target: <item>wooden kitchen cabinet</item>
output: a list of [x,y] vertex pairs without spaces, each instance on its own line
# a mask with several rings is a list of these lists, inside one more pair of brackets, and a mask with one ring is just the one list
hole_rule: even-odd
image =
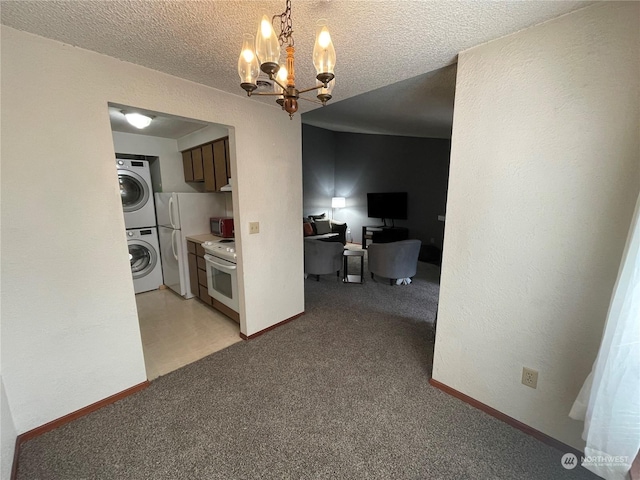
[[[185,164],[185,181],[190,182],[203,181],[205,185],[205,191],[212,192],[220,192],[221,188],[229,183],[230,173],[230,167],[229,144],[228,137],[219,139],[183,152],[183,161]],[[188,161],[191,169],[186,165]]]
[[190,150],[182,152],[183,167],[185,182],[194,182],[193,172],[193,168],[191,152]]
[[192,149],[191,151],[193,170],[193,182],[203,182],[204,180],[202,150],[199,146],[198,148]]
[[[225,148],[226,164],[226,168],[227,180],[229,180],[231,177],[230,156],[229,151],[229,141],[227,136],[224,140]],[[226,182],[229,183],[228,181]]]
[[188,258],[188,262],[190,285],[190,289],[191,293],[195,296],[199,296],[198,279],[198,271],[197,260],[198,258],[196,253],[197,249],[196,248],[197,244],[193,242],[187,241]]
[[205,303],[210,306],[212,305],[211,298],[208,294],[206,272],[206,263],[204,259],[204,255],[205,253],[203,247],[198,243],[187,240],[187,246],[189,258],[188,262],[190,283],[190,289],[193,294]]
[[215,190],[218,191],[228,183],[226,155],[225,142],[224,138],[213,143],[213,149],[215,176]]
[[188,266],[189,270],[190,286],[191,293],[195,296],[199,295],[198,281],[198,277],[197,258],[195,254],[189,252]]
[[204,175],[205,191],[216,191],[215,176],[214,159],[213,144],[207,144],[202,147],[203,166],[204,170]]
[[213,308],[219,311],[238,323],[240,322],[238,313],[230,309],[225,305],[209,296],[208,292],[206,268],[206,262],[204,259],[205,251],[201,244],[189,240],[187,241],[188,257],[189,255],[188,263],[191,293],[208,306]]

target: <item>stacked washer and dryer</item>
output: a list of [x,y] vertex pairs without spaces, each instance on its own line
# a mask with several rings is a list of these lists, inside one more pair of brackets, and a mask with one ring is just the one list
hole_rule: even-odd
[[145,160],[136,160],[117,158],[116,163],[122,203],[124,215],[130,262],[134,285],[134,290],[136,294],[157,289],[163,284],[163,280],[155,212],[154,199],[149,162]]

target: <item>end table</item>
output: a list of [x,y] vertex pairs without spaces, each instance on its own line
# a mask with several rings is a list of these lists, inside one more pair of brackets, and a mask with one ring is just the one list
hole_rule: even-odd
[[[346,283],[355,283],[362,284],[364,281],[364,258],[365,250],[348,250],[348,249],[343,252],[344,265],[343,282]],[[348,272],[348,261],[350,257],[360,257],[360,275],[350,275]]]

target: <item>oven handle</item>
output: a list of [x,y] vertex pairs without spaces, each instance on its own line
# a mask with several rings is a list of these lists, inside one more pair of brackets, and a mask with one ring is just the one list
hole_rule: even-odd
[[221,270],[226,270],[231,271],[236,270],[237,267],[235,266],[223,265],[214,261],[210,258],[206,258],[209,256],[205,256],[205,258],[206,262],[211,264],[220,269]]

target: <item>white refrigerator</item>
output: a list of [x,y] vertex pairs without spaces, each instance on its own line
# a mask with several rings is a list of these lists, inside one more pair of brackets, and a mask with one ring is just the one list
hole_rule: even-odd
[[164,284],[185,298],[192,298],[188,266],[187,235],[202,235],[210,232],[210,217],[227,215],[224,195],[213,193],[155,193],[155,202]]

